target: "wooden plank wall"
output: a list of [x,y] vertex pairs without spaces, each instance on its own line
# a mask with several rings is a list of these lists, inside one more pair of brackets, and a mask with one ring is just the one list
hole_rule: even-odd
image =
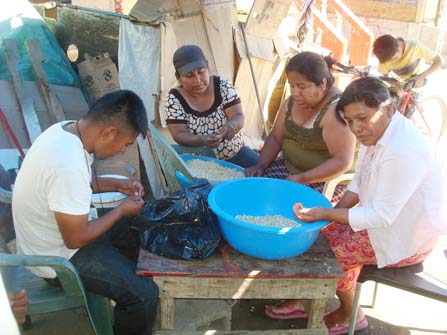
[[[4,112],[22,147],[27,148],[31,145],[29,139],[26,129],[25,124],[15,97],[12,85],[10,81],[0,80],[0,107]],[[78,119],[87,112],[88,107],[80,90],[72,87],[55,85],[50,85],[51,89],[62,103],[67,119],[70,120]],[[42,126],[42,131],[49,127],[52,123],[49,118],[46,107],[36,82],[30,82],[26,81],[24,84],[24,89],[27,95],[32,97],[33,105],[35,109]],[[10,139],[3,126],[0,126],[0,149],[15,148],[14,144]]]
[[422,2],[426,0],[412,1],[381,0],[344,0],[344,2],[356,15],[361,16],[371,17],[401,21],[415,22],[417,16],[418,2]]

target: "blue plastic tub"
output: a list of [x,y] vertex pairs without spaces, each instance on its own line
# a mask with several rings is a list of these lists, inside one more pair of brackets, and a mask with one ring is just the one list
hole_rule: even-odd
[[[180,157],[186,162],[193,159],[200,159],[206,161],[211,161],[216,163],[224,167],[234,169],[239,171],[244,172],[244,168],[241,167],[235,164],[222,160],[215,158],[204,156],[193,155],[187,154],[181,154]],[[177,179],[181,187],[184,187],[189,184],[189,180],[182,174],[180,172],[176,173]],[[211,180],[208,181],[214,186],[220,183],[221,183],[221,181]]]
[[[266,259],[287,259],[301,254],[308,250],[317,239],[320,229],[329,223],[329,221],[317,221],[313,223],[306,223],[298,221],[292,213],[292,207],[296,202],[300,202],[306,207],[322,206],[328,208],[332,208],[330,202],[320,193],[308,187],[294,182],[270,178],[245,178],[221,183],[213,188],[208,197],[209,207],[217,215],[222,233],[226,241],[235,249],[250,256]],[[252,224],[236,219],[237,215],[261,216],[266,215],[279,215],[296,220],[301,223],[302,227],[285,228],[269,227]]]

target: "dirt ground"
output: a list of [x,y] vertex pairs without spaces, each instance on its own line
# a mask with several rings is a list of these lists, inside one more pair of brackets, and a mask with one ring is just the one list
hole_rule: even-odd
[[[369,323],[368,329],[356,332],[357,335],[430,335],[447,334],[447,304],[403,291],[381,285],[380,284],[375,308],[365,308]],[[305,327],[305,320],[274,320],[267,317],[263,314],[265,304],[272,302],[271,300],[243,300],[233,302],[232,311],[232,330],[291,329]],[[69,311],[33,317],[33,329],[23,332],[24,335],[73,335],[77,334],[88,335],[93,334],[88,321],[86,313],[82,308]],[[361,300],[362,304],[370,304],[372,295],[372,286],[370,282],[364,285]],[[328,305],[329,309],[334,308],[337,303],[334,298]],[[217,323],[210,325],[208,329],[219,329]],[[180,326],[178,330],[188,327],[185,324],[184,328]]]

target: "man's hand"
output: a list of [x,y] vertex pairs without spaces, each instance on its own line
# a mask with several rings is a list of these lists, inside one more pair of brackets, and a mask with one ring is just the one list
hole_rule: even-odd
[[262,165],[258,164],[257,165],[247,168],[244,171],[246,177],[259,177],[263,175],[265,170],[265,169]]
[[119,205],[118,207],[123,217],[124,216],[134,216],[139,214],[141,210],[144,205],[144,200],[140,197],[133,195],[134,196],[130,196]]
[[415,81],[414,88],[419,88],[425,86],[426,82],[425,76],[417,75],[412,77],[411,76],[410,80],[414,80]]
[[10,303],[11,308],[13,313],[16,320],[19,324],[23,324],[25,321],[26,315],[28,308],[29,302],[26,291],[23,289],[18,292],[14,293],[8,293],[8,296]]
[[322,207],[304,208],[302,204],[301,203],[297,203],[293,206],[292,210],[295,217],[299,220],[305,222],[312,222],[320,220],[328,219],[328,209]]
[[121,179],[123,180],[119,180],[118,184],[117,191],[128,195],[131,196],[136,196],[140,198],[142,198],[145,194],[143,185],[138,181],[126,179]]

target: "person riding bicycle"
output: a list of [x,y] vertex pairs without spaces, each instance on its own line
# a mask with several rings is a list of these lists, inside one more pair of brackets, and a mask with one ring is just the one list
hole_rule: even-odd
[[[424,86],[427,77],[441,68],[442,62],[442,57],[438,54],[419,41],[394,37],[390,35],[382,35],[376,39],[373,45],[373,52],[379,61],[378,71],[384,75],[389,75],[391,71],[401,78],[403,81],[407,82],[411,79],[415,81],[414,87],[417,88]],[[426,70],[423,70],[424,63],[431,64]]]

